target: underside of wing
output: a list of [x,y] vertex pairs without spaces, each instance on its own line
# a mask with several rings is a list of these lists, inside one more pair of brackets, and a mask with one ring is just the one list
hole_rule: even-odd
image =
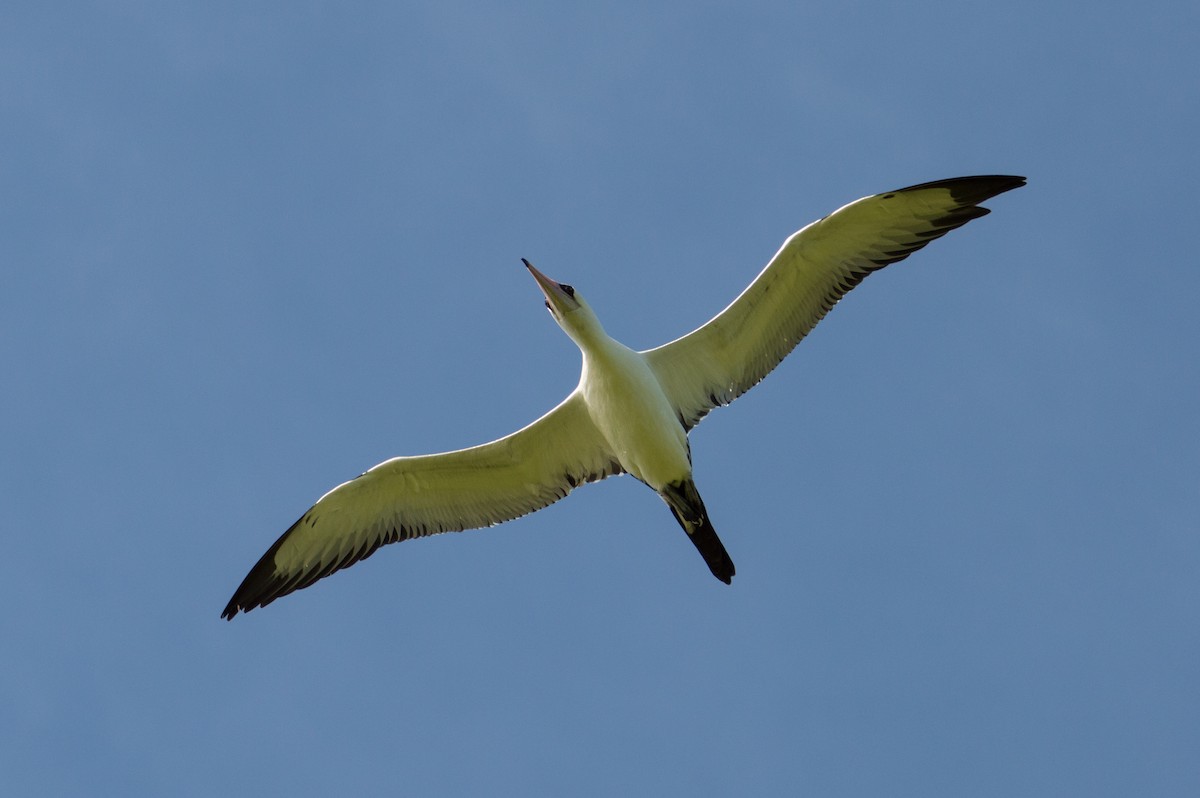
[[276,541],[249,573],[222,613],[225,618],[262,606],[371,555],[384,544],[426,535],[489,526],[533,512],[561,499],[576,486],[619,473],[621,469],[591,421],[581,394],[576,391],[549,413],[518,432],[488,444],[453,452],[388,460],[328,492]]
[[989,212],[978,203],[1025,184],[1025,178],[1009,176],[975,176],[932,182],[860,199],[793,234],[753,282],[720,314],[688,335],[645,353],[686,428],[692,428],[714,407],[728,404],[762,380],[841,299],[869,274],[905,257],[945,234]]

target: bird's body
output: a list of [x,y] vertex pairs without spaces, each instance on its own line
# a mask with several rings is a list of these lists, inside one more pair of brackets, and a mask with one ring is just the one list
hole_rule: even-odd
[[638,353],[610,338],[589,306],[571,287],[549,279],[525,262],[546,297],[546,307],[581,350],[583,361],[579,386],[548,414],[513,434],[481,446],[441,454],[393,458],[327,493],[278,539],[247,575],[222,614],[226,618],[268,603],[366,557],[386,543],[431,534],[493,525],[545,507],[581,484],[626,472],[660,494],[717,579],[730,583],[735,567],[713,528],[693,480],[687,433],[714,407],[730,403],[769,373],[845,293],[871,272],[903,258],[938,237],[988,212],[977,203],[1024,184],[1023,177],[983,176],[945,180],[864,198],[793,234],[755,280],[728,308],[692,333],[657,348]]
[[625,472],[659,492],[665,485],[690,477],[687,436],[644,355],[608,338],[591,343],[583,351],[584,364],[579,388],[593,422]]

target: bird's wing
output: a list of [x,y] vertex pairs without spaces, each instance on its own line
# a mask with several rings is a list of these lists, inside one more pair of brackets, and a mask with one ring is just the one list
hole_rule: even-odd
[[248,574],[222,613],[225,618],[262,606],[367,557],[384,544],[442,532],[490,526],[530,513],[561,499],[577,485],[620,473],[620,466],[592,422],[581,393],[577,390],[551,411],[523,429],[491,443],[448,453],[390,459],[328,492],[277,540]]
[[904,258],[940,236],[990,212],[979,202],[1025,184],[1025,178],[1008,176],[974,176],[931,182],[860,199],[791,235],[761,273],[725,310],[692,333],[644,353],[686,428],[692,428],[714,407],[728,404],[762,380],[828,312],[838,300],[872,272]]

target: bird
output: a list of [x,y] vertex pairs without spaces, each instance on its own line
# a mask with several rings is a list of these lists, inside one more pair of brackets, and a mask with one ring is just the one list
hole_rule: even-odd
[[793,233],[748,287],[715,317],[686,335],[650,350],[634,351],[609,336],[592,307],[572,285],[556,282],[522,259],[541,292],[551,317],[582,351],[582,369],[578,386],[554,408],[519,431],[480,446],[442,453],[391,458],[327,492],[269,547],[243,580],[221,614],[226,619],[259,608],[368,557],[385,544],[446,532],[493,526],[547,507],[583,484],[627,473],[658,493],[718,581],[730,584],[736,569],[717,533],[694,482],[688,434],[712,409],[729,404],[767,376],[844,295],[872,273],[901,260],[945,234],[990,212],[979,203],[1026,184],[1024,176],[982,175],[934,181],[864,197]]

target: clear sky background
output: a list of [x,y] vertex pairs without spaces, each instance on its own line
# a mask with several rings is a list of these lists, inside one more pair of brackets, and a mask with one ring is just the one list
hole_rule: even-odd
[[[451,795],[1192,796],[1200,794],[1200,379],[1196,224],[1200,98],[1200,11],[1195,3],[955,2],[919,3],[431,3],[8,3],[0,13],[0,356],[3,369],[0,463],[5,514],[0,665],[0,785],[6,795]],[[990,201],[993,213],[863,283],[766,382],[692,433],[697,483],[739,571],[731,588],[713,579],[657,495],[627,477],[584,488],[548,510],[498,528],[405,543],[261,610],[225,623],[218,613],[256,558],[325,490],[388,457],[464,447],[508,433],[555,405],[578,380],[579,353],[547,315],[519,257],[584,292],[615,338],[642,349],[689,331],[726,305],[795,229],[865,194],[976,172],[1027,174],[1030,186]]]

